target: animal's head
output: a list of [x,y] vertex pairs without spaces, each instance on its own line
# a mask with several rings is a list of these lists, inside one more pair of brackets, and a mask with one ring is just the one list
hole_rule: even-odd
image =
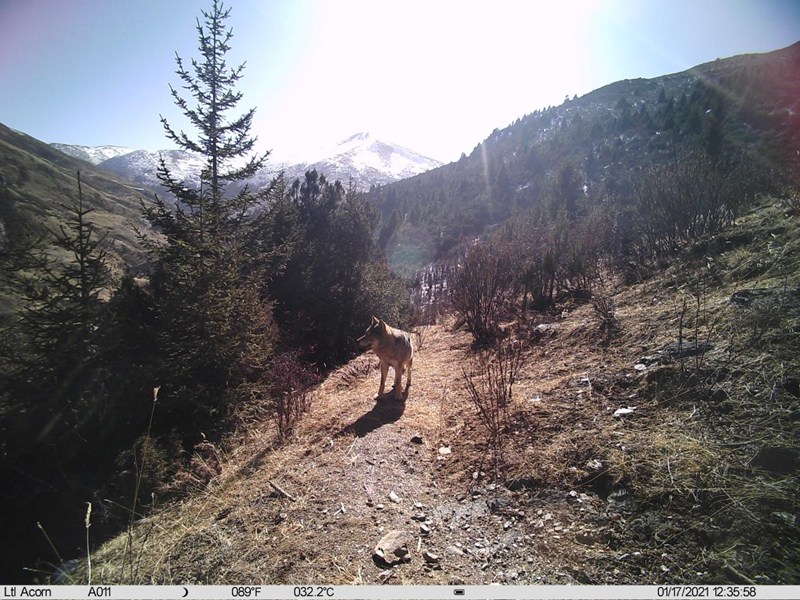
[[362,349],[367,349],[374,348],[380,341],[386,332],[386,324],[381,320],[373,316],[370,326],[367,329],[364,335],[357,339],[358,346]]

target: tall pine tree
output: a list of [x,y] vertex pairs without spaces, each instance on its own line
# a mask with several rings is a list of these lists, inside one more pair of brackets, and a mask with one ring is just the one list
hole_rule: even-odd
[[[254,195],[243,182],[263,165],[269,153],[253,153],[256,138],[249,135],[255,109],[230,117],[243,95],[235,89],[245,67],[230,68],[225,59],[233,31],[224,27],[231,11],[215,0],[209,12],[202,11],[203,21],[197,20],[200,56],[187,68],[180,56],[176,56],[177,74],[190,98],[185,98],[171,85],[171,95],[196,133],[192,136],[175,128],[162,116],[166,136],[181,148],[205,158],[199,188],[192,188],[176,178],[162,159],[158,175],[161,182],[173,197],[169,202],[157,197],[154,206],[145,210],[145,217],[164,238],[145,241],[151,258],[153,290],[158,314],[159,344],[164,391],[175,393],[177,410],[192,410],[201,421],[219,410],[240,382],[261,377],[275,337],[269,301],[261,295],[265,257],[254,250],[260,224],[255,209],[269,191]],[[236,186],[238,193],[227,193]]]
[[102,320],[103,306],[99,294],[108,287],[109,277],[104,240],[88,217],[93,210],[85,205],[78,172],[78,197],[73,204],[65,206],[70,218],[53,235],[52,243],[58,250],[46,245],[35,244],[10,264],[4,274],[20,301],[19,321],[10,330],[13,336],[0,343],[0,352],[4,365],[4,380],[0,386],[0,401],[7,404],[6,416],[15,415],[16,424],[9,431],[21,437],[18,443],[9,443],[9,456],[51,448],[63,459],[77,448],[64,441],[85,435],[84,427],[95,408],[90,390],[94,382],[96,365],[99,358],[97,330]]

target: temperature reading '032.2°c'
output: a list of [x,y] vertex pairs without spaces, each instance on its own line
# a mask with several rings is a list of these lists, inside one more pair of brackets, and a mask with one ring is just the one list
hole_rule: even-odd
[[293,588],[293,594],[295,598],[334,598],[334,588],[329,586],[297,586]]

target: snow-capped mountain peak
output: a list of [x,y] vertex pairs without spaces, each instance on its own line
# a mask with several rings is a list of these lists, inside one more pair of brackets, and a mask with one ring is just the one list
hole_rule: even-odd
[[359,132],[334,145],[322,148],[310,156],[308,160],[295,167],[302,167],[303,171],[313,169],[325,174],[328,179],[339,179],[345,182],[352,181],[359,189],[367,189],[373,185],[381,185],[416,175],[443,165],[440,161],[426,157],[406,148],[379,140],[369,133]]
[[51,146],[64,153],[79,159],[84,160],[92,164],[97,165],[111,158],[124,155],[134,151],[134,149],[125,147],[112,145],[96,146],[95,147],[89,146],[58,143],[52,143]]
[[[306,171],[315,169],[331,181],[338,179],[345,184],[353,183],[358,189],[366,190],[375,185],[383,185],[439,167],[442,163],[397,145],[384,142],[365,132],[353,135],[340,142],[307,153],[302,161],[295,164],[277,164],[270,161],[250,182],[251,188],[256,189],[268,184],[274,174],[282,170],[288,180],[303,178]],[[61,144],[52,144],[56,149],[91,162],[141,185],[158,188],[159,182],[156,175],[159,162],[162,157],[174,178],[194,186],[199,185],[199,175],[206,162],[203,158],[182,150],[165,150],[154,152],[111,146],[91,147]]]

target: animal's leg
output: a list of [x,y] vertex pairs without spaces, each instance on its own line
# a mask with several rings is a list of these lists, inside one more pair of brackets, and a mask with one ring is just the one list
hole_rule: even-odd
[[401,362],[395,366],[395,379],[394,390],[396,399],[401,399],[402,395],[401,387],[401,383],[403,372],[403,363]]
[[384,394],[385,383],[388,372],[388,366],[389,368],[388,362],[381,360],[380,363],[381,377],[379,390],[377,396],[378,398]]
[[412,368],[413,358],[408,360],[407,367],[407,379],[405,391],[407,392],[411,385],[412,381]]

